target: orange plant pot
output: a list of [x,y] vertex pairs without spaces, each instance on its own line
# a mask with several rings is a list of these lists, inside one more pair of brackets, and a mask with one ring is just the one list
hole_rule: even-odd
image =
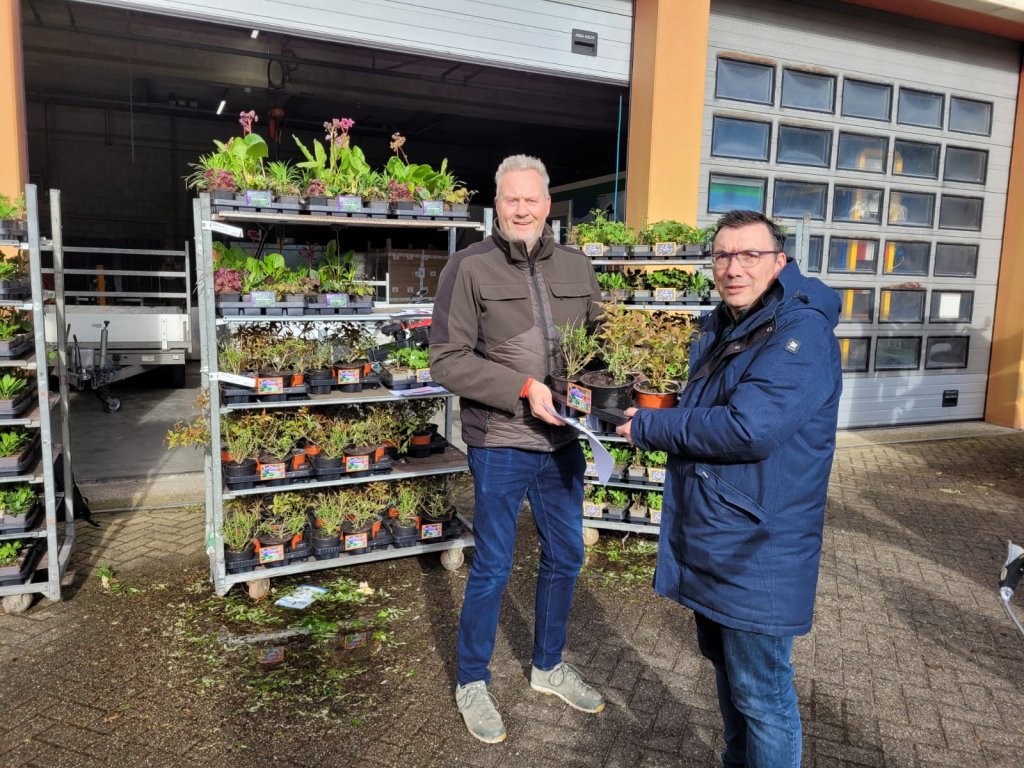
[[634,398],[635,406],[639,408],[652,408],[656,409],[671,408],[675,407],[678,403],[678,393],[663,393],[665,394],[643,392],[638,390],[634,394]]

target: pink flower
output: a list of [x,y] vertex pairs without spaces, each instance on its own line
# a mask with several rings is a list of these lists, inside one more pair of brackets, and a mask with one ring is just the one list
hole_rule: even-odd
[[252,124],[259,121],[256,113],[253,109],[247,112],[244,111],[240,113],[239,120],[243,130],[243,135],[248,135],[252,130]]
[[339,121],[342,132],[346,133],[355,125],[355,121],[349,118],[343,118]]

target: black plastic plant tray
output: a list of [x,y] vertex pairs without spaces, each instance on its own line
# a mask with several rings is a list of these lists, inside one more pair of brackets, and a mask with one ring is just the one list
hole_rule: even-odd
[[0,399],[0,418],[13,418],[19,416],[30,408],[37,394],[37,389],[33,385],[31,388],[27,388],[11,401]]
[[0,587],[22,584],[29,580],[34,572],[38,561],[45,550],[45,539],[37,539],[28,544],[27,555],[19,566],[0,566]]
[[269,483],[276,483],[283,479],[286,486],[299,481],[307,481],[316,474],[307,460],[301,469],[288,469],[284,478],[273,480],[260,480],[259,474],[243,475],[231,478],[224,478],[229,490],[245,490],[250,488],[268,486]]
[[43,505],[37,500],[30,510],[24,514],[20,515],[12,515],[0,514],[0,533],[6,534],[15,533],[23,533],[32,530],[36,525],[44,509]]
[[284,388],[280,393],[270,394],[258,394],[255,389],[240,387],[227,387],[222,384],[221,391],[222,398],[251,398],[255,398],[255,402],[271,402],[270,398],[279,398],[284,396],[288,399],[304,399],[309,397],[309,386],[305,384]]
[[33,339],[27,334],[19,334],[15,338],[5,341],[0,341],[0,358],[5,359],[10,359],[19,357],[32,347]]
[[40,446],[40,437],[37,433],[34,438],[26,448],[18,456],[0,457],[0,476],[7,476],[23,474],[27,468],[33,466],[38,457]]

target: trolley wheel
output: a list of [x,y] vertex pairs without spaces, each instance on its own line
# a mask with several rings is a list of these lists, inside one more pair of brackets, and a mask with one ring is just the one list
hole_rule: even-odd
[[121,410],[122,404],[122,399],[111,396],[103,399],[103,408],[108,413],[115,413]]
[[454,571],[460,568],[464,562],[464,553],[462,548],[456,548],[443,551],[440,556],[441,565],[447,570]]
[[257,601],[265,599],[269,593],[270,589],[270,579],[259,579],[246,582],[249,596],[252,600]]
[[7,614],[19,614],[27,611],[33,601],[33,594],[21,594],[19,595],[6,596],[2,598],[2,605],[3,611]]
[[583,529],[583,542],[585,547],[591,547],[598,543],[599,537],[599,530],[595,528],[585,527]]

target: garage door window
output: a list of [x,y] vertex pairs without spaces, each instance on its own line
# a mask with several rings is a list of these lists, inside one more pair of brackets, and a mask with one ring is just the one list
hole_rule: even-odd
[[948,337],[931,337],[927,340],[925,362],[925,369],[934,369],[967,368],[969,341],[967,337]]
[[956,147],[947,147],[943,176],[943,180],[982,184],[986,182],[988,151]]
[[902,124],[936,128],[942,128],[944,97],[940,94],[905,88],[901,88],[899,94],[899,103],[897,113],[897,122]]
[[838,339],[841,356],[842,372],[864,372],[868,370],[868,365],[870,346],[870,338],[839,337]]
[[716,98],[766,104],[773,104],[774,67],[762,64],[719,58],[717,66],[716,87]]
[[[822,261],[824,237],[821,235],[810,235],[808,241],[808,251],[805,262],[802,266],[803,271],[808,272],[820,272],[822,267]],[[784,250],[787,256],[796,257],[796,243],[794,234],[788,234],[785,241]]]
[[890,195],[888,223],[892,225],[926,227],[931,227],[934,217],[935,195],[928,193],[921,193],[898,190],[891,190]]
[[781,105],[785,107],[820,112],[833,113],[834,109],[836,77],[789,69],[783,69]]
[[973,291],[939,291],[932,291],[929,316],[929,321],[933,323],[971,323],[973,308]]
[[838,290],[841,300],[841,306],[840,323],[856,322],[863,323],[872,321],[874,305],[874,290],[867,288],[849,288]]
[[992,103],[957,97],[951,97],[950,103],[949,130],[953,131],[987,136],[991,134],[992,120]]
[[875,370],[915,370],[920,367],[921,337],[889,337],[876,339]]
[[827,184],[820,184],[781,180],[776,180],[774,190],[773,214],[778,217],[801,218],[806,214],[813,219],[823,220],[825,216],[826,197],[828,188]]
[[883,262],[883,273],[898,275],[917,275],[924,276],[928,274],[931,245],[927,242],[914,242],[888,241],[885,246],[885,254]]
[[708,197],[708,211],[712,213],[723,213],[734,209],[751,210],[763,213],[766,184],[766,179],[733,177],[721,175],[712,175],[710,179]]
[[780,125],[776,161],[777,163],[826,167],[830,165],[832,138],[832,132],[827,130],[808,129],[792,126]]
[[880,223],[883,193],[881,189],[862,188],[841,186],[837,185],[834,190],[833,213],[833,220],[866,223]]
[[940,205],[939,228],[951,229],[980,230],[982,222],[983,202],[982,198],[972,198],[947,195],[943,195]]
[[938,243],[936,246],[934,276],[963,277],[975,277],[977,272],[978,252],[978,246],[974,244]]
[[936,144],[921,143],[897,139],[894,144],[893,167],[892,171],[894,175],[908,176],[926,178],[938,178],[940,146]]
[[716,156],[768,161],[770,133],[770,124],[768,123],[716,116],[713,121],[712,146],[712,154]]
[[855,117],[885,121],[889,121],[891,114],[892,87],[888,85],[848,79],[843,84],[842,116]]
[[880,293],[879,308],[879,323],[919,323],[924,321],[925,290],[882,289]]
[[837,169],[852,170],[879,173],[885,173],[888,150],[888,138],[840,132],[837,155]]
[[875,274],[877,270],[878,240],[838,238],[833,237],[830,241],[828,271],[834,273],[866,273]]

